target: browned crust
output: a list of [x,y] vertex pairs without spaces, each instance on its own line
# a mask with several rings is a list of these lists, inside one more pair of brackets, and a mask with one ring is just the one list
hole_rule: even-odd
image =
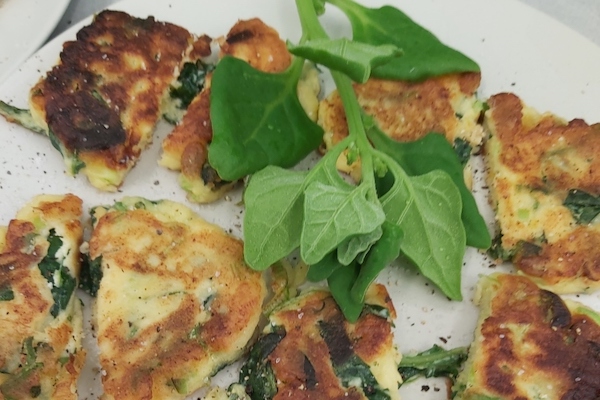
[[[595,195],[600,195],[600,156],[600,123],[589,125],[579,118],[566,123],[549,114],[544,116],[532,126],[523,120],[523,104],[516,95],[508,93],[501,93],[491,97],[488,101],[495,125],[496,134],[502,143],[501,162],[520,175],[523,184],[535,188],[563,192],[576,188]],[[559,168],[552,158],[562,157],[566,152],[573,152],[589,162],[588,168],[581,170]]]
[[191,35],[184,29],[175,25],[155,21],[153,17],[142,19],[132,17],[125,13],[114,11],[103,11],[95,17],[93,23],[78,31],[77,41],[65,42],[60,61],[32,90],[32,104],[44,112],[49,128],[71,153],[77,153],[82,161],[92,164],[101,164],[112,170],[126,170],[132,167],[142,150],[151,139],[151,131],[159,116],[160,102],[164,92],[172,80],[174,73],[191,41]]
[[[371,79],[363,84],[354,84],[355,92],[361,105],[366,113],[373,116],[381,129],[393,139],[399,141],[415,141],[430,132],[436,132],[446,135],[447,139],[452,142],[455,138],[456,127],[458,123],[458,119],[450,102],[450,93],[447,87],[457,81],[461,92],[468,96],[473,96],[479,86],[481,75],[477,73],[465,73],[454,75],[448,75],[430,79],[420,82],[392,81],[376,79]],[[348,128],[342,103],[339,95],[336,91],[325,101],[321,103],[319,114],[320,120],[326,132],[332,132],[332,146],[348,135]]]
[[[523,382],[535,375],[544,376],[543,384],[551,384],[556,390],[556,399],[600,399],[600,328],[588,315],[572,313],[557,295],[539,288],[530,280],[524,277],[509,275],[498,275],[498,290],[493,297],[491,305],[491,315],[483,321],[481,329],[481,348],[478,357],[476,377],[490,394],[512,399],[528,399],[527,394],[518,388],[517,381]],[[522,337],[518,337],[516,332],[522,332]]]
[[530,276],[538,278],[548,285],[558,284],[570,279],[588,279],[596,282],[600,281],[600,234],[582,226],[575,229],[570,235],[550,244],[541,242],[539,252],[532,254],[520,251],[516,255],[513,260],[518,269]]
[[241,20],[236,23],[228,33],[225,41],[221,43],[222,55],[230,55],[248,62],[251,66],[259,70],[266,72],[274,73],[283,71],[288,68],[291,63],[291,55],[288,51],[285,43],[279,36],[278,32],[257,18],[246,20]]
[[[316,398],[339,399],[364,399],[364,394],[355,388],[343,388],[333,369],[330,349],[319,331],[319,325],[325,323],[333,327],[339,327],[339,331],[336,335],[336,340],[341,343],[349,342],[346,351],[355,352],[365,363],[371,363],[382,354],[387,353],[393,348],[393,339],[390,323],[385,319],[369,313],[363,314],[356,323],[352,324],[345,320],[335,301],[327,291],[316,291],[304,297],[300,307],[291,307],[287,309],[275,311],[274,322],[284,327],[286,334],[275,349],[268,357],[270,364],[277,379],[277,393],[274,399],[312,399]],[[383,286],[378,285],[378,296],[394,318],[395,312],[392,303]],[[314,367],[316,384],[310,384],[305,367],[305,359]]]
[[194,41],[193,46],[192,44],[192,49],[188,57],[189,59],[194,60],[210,56],[212,52],[211,46],[213,39],[207,35],[202,35]]

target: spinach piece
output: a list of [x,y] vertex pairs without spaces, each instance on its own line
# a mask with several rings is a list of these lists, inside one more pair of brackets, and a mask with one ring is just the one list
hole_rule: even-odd
[[370,367],[359,357],[354,353],[352,343],[346,333],[343,321],[335,319],[330,321],[319,321],[319,327],[320,333],[328,347],[333,367],[336,375],[340,380],[343,386],[347,388],[352,387],[359,387],[369,400],[386,400],[391,398],[389,394],[379,384],[371,372]]
[[[364,117],[353,90],[351,79],[336,69],[352,75],[354,79],[364,79],[370,68],[372,77],[392,65],[396,77],[415,79],[450,72],[455,68],[460,71],[479,70],[472,61],[440,44],[434,37],[389,7],[377,10],[367,9],[348,0],[329,0],[349,15],[356,40],[370,46],[347,46],[348,41],[330,41],[317,16],[325,2],[296,0],[303,32],[299,46],[289,46],[291,50],[315,63],[329,66],[344,107],[350,135],[335,146],[309,171],[286,171],[271,152],[274,148],[256,128],[269,123],[271,115],[289,96],[301,58],[297,58],[290,69],[277,77],[258,78],[259,74],[241,62],[226,59],[236,76],[247,74],[249,81],[263,85],[269,79],[277,83],[267,87],[267,93],[278,87],[279,97],[270,93],[262,104],[253,99],[259,88],[236,82],[228,101],[219,100],[220,95],[213,91],[211,101],[222,101],[219,107],[228,109],[229,114],[220,116],[222,110],[211,110],[211,118],[223,118],[233,132],[241,132],[247,126],[252,145],[247,149],[224,150],[220,157],[230,163],[247,164],[239,170],[249,171],[263,164],[252,161],[254,153],[267,164],[277,163],[279,167],[269,166],[251,176],[244,197],[246,212],[244,219],[245,245],[244,256],[251,269],[263,270],[298,248],[304,262],[310,265],[308,276],[310,280],[327,279],[334,298],[347,319],[354,322],[364,310],[364,292],[387,263],[399,256],[408,258],[451,299],[461,299],[461,268],[466,244],[487,248],[490,241],[489,234],[472,196],[464,184],[462,166],[450,144],[442,137],[431,136],[418,143],[404,146],[383,137],[370,117]],[[400,35],[396,25],[384,23],[390,21],[402,25],[413,24],[402,35],[414,34],[423,54],[408,46],[413,53],[408,59],[412,69],[420,70],[416,76],[406,76],[393,53],[384,54],[375,46],[391,44],[406,50],[396,39]],[[344,151],[350,160],[360,160],[361,180],[354,185],[346,181],[337,172],[336,161]],[[423,67],[418,63],[421,56],[429,60],[422,64],[435,64],[439,57],[449,57],[449,63]],[[229,147],[238,145],[247,139],[229,137]],[[291,142],[295,142],[299,123],[290,128]],[[239,96],[247,87],[252,87],[252,98]],[[365,61],[360,59],[365,52],[371,52]]]
[[231,57],[225,57],[220,62],[213,75],[211,86],[210,106],[210,114],[213,131],[213,137],[208,149],[208,161],[221,178],[228,181],[234,181],[270,165],[285,167],[292,167],[320,145],[324,131],[306,115],[297,96],[297,85],[301,74],[303,63],[301,59],[294,61],[288,70],[282,73],[267,73],[256,70],[244,61]]
[[17,371],[17,372],[1,384],[0,385],[0,393],[7,399],[13,399],[22,398],[23,392],[25,390],[35,393],[35,386],[25,389],[22,386],[30,375],[38,369],[43,367],[43,363],[37,361],[37,357],[36,350],[33,344],[33,337],[29,337],[24,340],[22,347],[22,352],[25,356],[24,362]]
[[19,124],[25,128],[37,133],[46,134],[45,130],[35,122],[31,114],[30,110],[17,108],[0,100],[0,115],[4,116],[7,121]]
[[455,152],[461,165],[464,167],[470,159],[472,150],[473,148],[469,142],[461,138],[455,138],[453,147]]
[[76,280],[70,273],[69,269],[63,266],[60,261],[56,258],[56,254],[63,244],[62,238],[56,234],[55,229],[51,229],[46,240],[50,243],[48,249],[46,256],[39,262],[38,267],[41,273],[51,286],[51,292],[54,302],[50,310],[51,315],[55,317],[59,314],[60,310],[64,310],[70,300],[76,286]]
[[9,284],[5,284],[7,285],[0,286],[0,301],[10,301],[14,299],[14,293],[11,286]]
[[101,267],[102,259],[102,255],[90,261],[88,254],[82,254],[82,259],[79,283],[79,288],[83,290],[93,297],[96,297],[97,293],[98,292],[103,274]]
[[175,389],[179,394],[187,394],[188,392],[187,383],[187,379],[185,379],[171,378],[170,383]]
[[387,308],[379,305],[371,304],[365,304],[362,311],[363,314],[372,314],[381,318],[383,318],[387,320],[391,317],[390,310]]
[[57,285],[52,287],[51,291],[54,301],[54,303],[50,311],[52,316],[56,317],[60,311],[66,309],[67,306],[75,289],[77,284],[75,279],[67,268],[63,266],[60,269],[60,280]]
[[22,109],[15,107],[0,100],[0,115],[4,116],[9,122],[16,123],[34,132],[47,135],[52,145],[62,156],[71,174],[75,175],[82,169],[85,167],[85,163],[78,157],[77,151],[69,151],[60,141],[52,131],[41,126],[36,123],[31,114],[30,110]]
[[48,130],[47,135],[50,141],[52,146],[60,153],[67,165],[71,174],[76,175],[81,169],[85,168],[86,164],[79,159],[77,151],[72,151],[68,150],[54,133],[52,130]]
[[498,233],[493,239],[490,247],[487,252],[489,256],[493,259],[498,260],[510,261],[514,257],[516,252],[515,249],[507,250],[502,245],[502,234]]
[[570,189],[563,203],[563,205],[569,209],[578,224],[584,225],[592,222],[600,212],[600,196],[595,196],[581,190],[575,189]]
[[327,2],[334,5],[343,11],[351,22],[353,33],[353,40],[374,45],[392,44],[403,50],[403,55],[373,69],[372,76],[380,78],[416,81],[451,73],[464,72],[468,71],[479,72],[480,68],[474,61],[461,53],[443,44],[430,32],[414,22],[405,14],[394,7],[386,6],[376,9],[367,8],[350,0],[327,0]]
[[468,347],[460,347],[449,350],[447,350],[435,344],[433,347],[414,356],[403,355],[402,359],[398,367],[400,373],[404,384],[413,380],[420,376],[427,378],[434,377],[446,377],[450,379],[454,382],[458,374],[462,364],[467,359],[468,353]]
[[274,327],[273,331],[261,337],[252,348],[248,358],[241,368],[239,378],[239,383],[245,385],[246,391],[250,396],[252,400],[269,400],[273,398],[277,392],[277,382],[270,364],[268,357],[286,335],[284,327]]
[[186,109],[196,96],[204,87],[207,74],[214,70],[214,65],[197,60],[196,62],[185,62],[178,77],[176,85],[171,86],[169,90],[170,97],[179,100],[178,108]]

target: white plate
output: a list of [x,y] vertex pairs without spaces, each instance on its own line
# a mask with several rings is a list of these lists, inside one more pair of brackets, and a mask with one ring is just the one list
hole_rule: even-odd
[[[495,1],[491,0],[386,0],[402,9],[441,38],[445,42],[472,57],[481,65],[483,77],[479,95],[484,99],[499,91],[514,91],[527,102],[541,111],[550,110],[568,119],[580,117],[590,122],[600,121],[600,50],[587,40],[538,12],[514,0]],[[168,126],[161,124],[155,136],[155,142],[126,180],[121,193],[113,194],[99,192],[88,184],[83,176],[73,178],[64,174],[61,158],[45,138],[0,120],[0,140],[4,147],[0,151],[0,163],[4,170],[0,175],[2,222],[7,223],[21,205],[38,192],[57,193],[72,192],[83,198],[86,207],[109,202],[124,195],[141,195],[152,199],[167,198],[186,203],[184,192],[176,185],[176,175],[156,165],[161,139],[168,131]],[[496,271],[482,254],[469,250],[463,275],[463,302],[450,302],[422,278],[411,272],[391,267],[382,274],[381,281],[387,284],[398,312],[396,323],[396,341],[401,351],[407,353],[424,350],[435,344],[451,347],[470,344],[478,313],[471,301],[474,286],[479,275]],[[300,31],[293,0],[254,0],[250,2],[235,0],[200,2],[189,0],[156,1],[130,0],[113,6],[141,17],[153,15],[159,19],[181,24],[196,33],[206,33],[214,37],[224,34],[236,20],[258,16],[278,30],[283,37],[297,41]],[[0,88],[0,98],[25,108],[28,90],[57,59],[63,41],[74,38],[78,25],[56,38],[33,57]],[[240,235],[242,209],[238,203],[241,194],[237,192],[228,200],[209,206],[191,205],[200,215]],[[446,399],[444,383],[439,380],[422,381],[401,388],[404,399]],[[332,32],[348,30],[339,13],[333,12],[322,21]],[[85,378],[82,387],[81,398],[94,398],[98,396],[97,380]],[[491,214],[482,185],[480,171],[477,181],[479,185],[476,195],[482,211],[490,221]],[[221,382],[235,379],[238,371],[230,367],[217,376]],[[599,294],[579,297],[581,301],[600,309]],[[379,0],[364,1],[370,5],[381,5]],[[423,391],[422,385],[429,385],[429,391]]]
[[61,18],[71,0],[0,0],[0,82],[4,81],[11,73],[44,43]]

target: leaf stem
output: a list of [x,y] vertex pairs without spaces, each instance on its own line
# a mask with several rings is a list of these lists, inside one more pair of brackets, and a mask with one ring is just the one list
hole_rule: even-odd
[[336,71],[331,71],[335,83],[343,104],[346,115],[349,133],[349,136],[354,142],[359,151],[361,163],[361,178],[363,182],[374,185],[373,162],[373,148],[368,140],[362,119],[362,110],[354,92],[351,80],[345,75]]
[[320,23],[312,0],[296,0],[296,5],[300,18],[303,34],[301,42],[316,39],[325,39],[329,37]]

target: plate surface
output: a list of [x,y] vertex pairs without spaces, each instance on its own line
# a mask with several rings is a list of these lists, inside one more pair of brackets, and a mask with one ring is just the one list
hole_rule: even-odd
[[[546,16],[514,0],[499,2],[491,0],[387,0],[433,32],[443,41],[470,56],[480,64],[483,73],[479,96],[483,99],[502,91],[513,91],[539,111],[551,111],[567,119],[582,118],[590,123],[600,121],[600,48]],[[0,175],[2,223],[7,223],[21,205],[36,194],[72,192],[83,198],[85,207],[111,202],[125,195],[140,195],[152,199],[166,198],[186,203],[185,195],[176,182],[177,174],[157,166],[160,143],[170,128],[162,122],[157,129],[153,146],[144,153],[138,165],[127,178],[119,194],[102,193],[90,186],[83,176],[70,177],[65,174],[61,158],[46,139],[0,119],[0,161],[3,170]],[[477,310],[471,301],[478,276],[503,269],[510,271],[510,266],[495,266],[481,254],[469,248],[463,272],[463,302],[451,302],[415,272],[393,266],[386,269],[379,280],[389,286],[398,314],[396,325],[396,342],[403,353],[422,351],[436,344],[452,347],[470,344],[477,317]],[[299,39],[300,29],[293,0],[254,0],[250,2],[235,0],[200,2],[189,0],[155,1],[129,0],[112,6],[140,17],[153,15],[158,19],[180,24],[198,34],[205,33],[213,37],[224,35],[236,20],[258,16],[292,41]],[[57,59],[63,42],[74,38],[81,23],[53,40],[28,61],[0,87],[0,97],[19,107],[26,107],[28,90]],[[210,206],[190,205],[205,218],[240,236],[243,208],[239,205],[242,191],[238,190],[225,200]],[[404,399],[446,399],[446,388],[442,380],[421,380],[400,389]],[[322,22],[333,35],[348,33],[347,21],[332,7]],[[493,228],[493,216],[489,207],[483,182],[483,170],[478,168],[475,192],[481,210]],[[99,393],[98,380],[90,370],[82,382],[81,398],[97,398]],[[237,378],[237,370],[232,366],[218,374],[217,381],[225,383]],[[600,311],[600,294],[591,294],[577,298]],[[384,4],[377,0],[362,0],[363,5],[375,6]]]
[[0,0],[0,82],[4,81],[11,73],[43,44],[61,18],[71,0]]

